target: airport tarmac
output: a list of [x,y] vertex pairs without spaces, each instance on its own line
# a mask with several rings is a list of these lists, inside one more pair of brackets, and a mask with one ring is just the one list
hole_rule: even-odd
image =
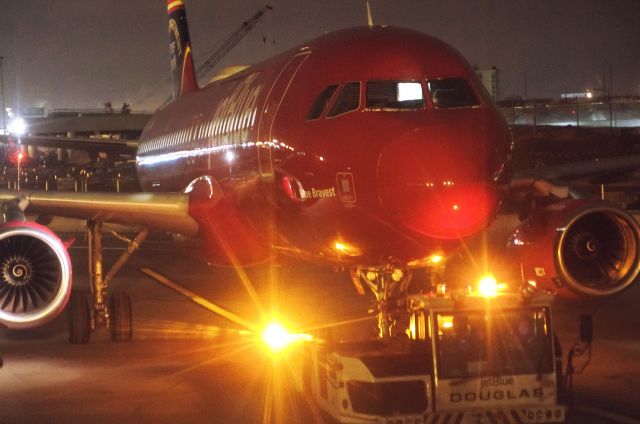
[[[132,297],[134,312],[134,340],[128,343],[112,343],[104,329],[94,333],[90,344],[70,345],[67,341],[66,316],[62,315],[41,329],[25,332],[0,332],[0,355],[5,360],[0,372],[0,423],[267,423],[291,423],[324,422],[310,408],[293,396],[287,357],[273,359],[255,338],[239,326],[209,312],[173,291],[155,282],[140,272],[143,267],[152,268],[249,321],[260,322],[275,311],[283,321],[295,327],[302,328],[353,320],[358,322],[336,328],[335,337],[364,337],[373,333],[373,322],[367,315],[369,299],[357,295],[346,274],[317,266],[301,264],[293,268],[255,267],[239,273],[231,269],[211,268],[179,253],[166,236],[152,236],[119,273],[112,287],[126,289]],[[640,383],[640,287],[636,286],[619,296],[605,301],[574,304],[559,301],[554,316],[565,352],[578,335],[578,318],[581,313],[594,314],[595,336],[591,365],[574,378],[575,409],[570,418],[571,423],[640,423],[640,405],[637,401]],[[71,252],[76,286],[87,287],[86,243],[80,234]],[[116,239],[106,237],[105,263],[112,263],[123,246]],[[72,226],[62,228],[71,232]]]

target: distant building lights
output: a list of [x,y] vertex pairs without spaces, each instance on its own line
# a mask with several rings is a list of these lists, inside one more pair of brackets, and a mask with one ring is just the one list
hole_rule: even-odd
[[11,120],[7,126],[7,131],[11,134],[15,136],[20,137],[26,134],[28,127],[26,121],[20,117],[16,117]]

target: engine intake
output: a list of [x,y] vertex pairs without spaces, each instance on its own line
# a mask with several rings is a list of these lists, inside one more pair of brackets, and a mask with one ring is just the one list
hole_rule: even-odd
[[71,292],[72,268],[70,259],[65,245],[56,235],[46,228],[36,223],[14,222],[0,225],[0,324],[12,329],[22,329],[40,326],[61,312],[65,306]]
[[631,285],[640,273],[640,228],[634,218],[628,213],[614,204],[602,201],[570,200],[551,205],[542,210],[536,212],[518,228],[512,237],[512,244],[520,250],[525,282],[535,282],[536,287],[553,292],[564,297],[603,297],[618,293]]

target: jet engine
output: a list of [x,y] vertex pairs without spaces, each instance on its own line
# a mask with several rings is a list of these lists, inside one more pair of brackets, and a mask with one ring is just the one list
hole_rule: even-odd
[[10,222],[0,225],[0,325],[13,329],[22,329],[40,326],[62,311],[70,295],[72,283],[72,267],[66,246],[56,235],[46,228],[33,222]]
[[589,297],[602,297],[618,293],[632,284],[640,272],[640,228],[634,218],[624,210],[609,202],[588,200],[569,200],[553,204],[535,212],[516,230],[511,239],[511,243],[520,253],[525,288],[535,288],[555,293],[562,297],[574,298]]

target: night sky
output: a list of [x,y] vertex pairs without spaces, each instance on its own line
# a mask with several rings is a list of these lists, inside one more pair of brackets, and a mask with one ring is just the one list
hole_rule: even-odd
[[[499,70],[499,98],[523,96],[527,73],[527,97],[558,97],[563,92],[574,92],[603,87],[603,74],[613,79],[613,94],[640,94],[640,0],[464,0],[370,0],[375,23],[409,27],[431,34],[453,45],[473,64],[482,69],[496,66]],[[165,0],[12,0],[0,0],[0,56],[4,56],[5,99],[8,106],[59,108],[98,108],[108,100],[116,107],[126,101],[136,110],[154,110],[168,95],[168,41]],[[326,32],[345,27],[366,24],[365,0],[233,0],[186,0],[196,66],[243,22],[268,2],[274,8],[219,66],[254,63]]]

